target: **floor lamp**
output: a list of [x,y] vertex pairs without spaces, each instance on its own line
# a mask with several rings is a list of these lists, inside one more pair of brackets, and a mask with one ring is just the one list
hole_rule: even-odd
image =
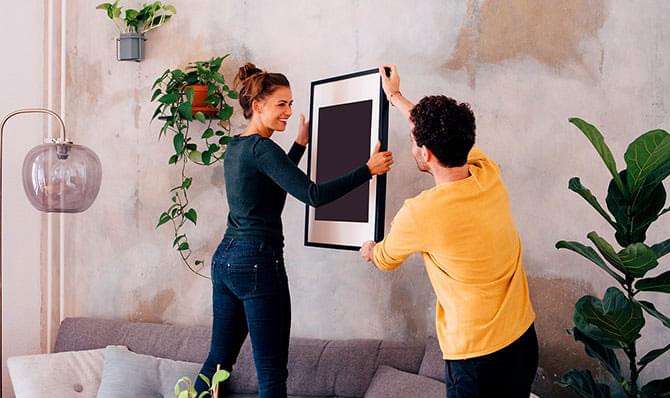
[[[96,154],[85,146],[77,145],[67,139],[65,126],[61,117],[51,110],[38,108],[17,110],[7,115],[0,124],[0,309],[2,305],[2,168],[2,163],[4,128],[7,121],[14,116],[21,114],[36,113],[51,115],[57,119],[60,124],[60,138],[47,138],[46,143],[36,147],[29,151],[23,163],[23,188],[31,204],[39,211],[50,213],[77,213],[82,212],[89,208],[97,196],[100,186],[102,173],[100,160]],[[2,324],[0,318],[0,358],[2,358]],[[0,396],[2,392],[0,383]]]

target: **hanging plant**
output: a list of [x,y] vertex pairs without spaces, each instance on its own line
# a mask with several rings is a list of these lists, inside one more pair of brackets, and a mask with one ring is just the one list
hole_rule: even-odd
[[180,170],[181,182],[170,190],[171,205],[160,215],[156,228],[165,225],[172,225],[174,232],[173,246],[178,252],[182,260],[190,270],[199,275],[204,276],[198,272],[204,262],[200,259],[193,260],[191,245],[183,227],[189,222],[196,226],[198,219],[198,212],[190,205],[188,192],[192,185],[192,178],[185,173],[188,162],[203,166],[211,166],[223,160],[231,129],[230,121],[233,114],[233,107],[226,101],[238,99],[238,93],[228,86],[223,75],[219,72],[222,62],[228,55],[204,61],[191,62],[183,72],[181,69],[167,70],[154,82],[151,101],[158,103],[151,120],[158,118],[164,123],[159,132],[159,139],[166,135],[171,135],[174,151],[168,159],[168,164],[178,166]]
[[157,28],[169,21],[176,12],[176,8],[168,4],[164,4],[160,1],[144,4],[140,10],[127,8],[124,12],[123,7],[119,6],[119,0],[117,0],[112,3],[101,3],[95,8],[106,11],[108,17],[113,21],[121,36],[117,40],[117,59],[121,61],[141,61],[144,57],[144,51],[145,33]]

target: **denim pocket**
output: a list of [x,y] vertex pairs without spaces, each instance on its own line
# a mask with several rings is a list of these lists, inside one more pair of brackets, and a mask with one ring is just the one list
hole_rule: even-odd
[[234,291],[239,297],[242,297],[253,293],[257,290],[258,268],[258,263],[227,263],[226,268],[230,289]]

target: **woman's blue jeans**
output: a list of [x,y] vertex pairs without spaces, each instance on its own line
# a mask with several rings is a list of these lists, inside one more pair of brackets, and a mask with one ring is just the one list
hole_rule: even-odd
[[[212,259],[213,313],[212,337],[210,352],[201,372],[209,378],[216,372],[217,364],[231,373],[245,337],[250,334],[259,387],[259,398],[286,398],[287,394],[286,386],[289,339],[291,318],[290,297],[281,244],[253,240],[225,238],[218,247]],[[207,389],[206,385],[199,377],[195,387],[198,393]]]

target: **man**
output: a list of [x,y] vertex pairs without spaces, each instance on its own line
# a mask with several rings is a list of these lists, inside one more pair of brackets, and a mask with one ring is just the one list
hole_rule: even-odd
[[[384,92],[390,102],[406,116],[411,126],[410,143],[418,169],[433,175],[435,186],[406,201],[394,218],[389,234],[379,243],[368,241],[361,247],[361,256],[382,270],[389,271],[399,266],[411,253],[418,252],[422,254],[427,272],[436,295],[436,330],[445,363],[445,378],[448,398],[505,397],[528,397],[538,364],[538,345],[533,324],[535,316],[530,300],[527,281],[522,261],[522,245],[512,219],[508,196],[497,165],[475,146],[475,118],[469,106],[444,96],[426,96],[415,106],[400,94],[400,79],[395,65],[385,65],[380,70]],[[383,68],[391,68],[387,77]]]

